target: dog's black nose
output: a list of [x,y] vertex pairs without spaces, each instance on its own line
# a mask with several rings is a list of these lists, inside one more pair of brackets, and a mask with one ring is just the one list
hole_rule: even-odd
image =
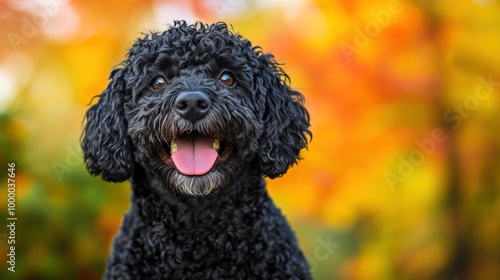
[[191,92],[184,92],[179,95],[175,100],[175,108],[179,115],[188,120],[194,122],[204,117],[209,111],[211,105],[210,100],[207,95],[201,92],[197,91]]

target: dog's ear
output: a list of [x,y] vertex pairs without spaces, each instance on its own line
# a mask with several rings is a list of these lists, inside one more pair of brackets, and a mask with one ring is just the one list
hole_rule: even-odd
[[296,163],[300,158],[299,152],[308,145],[308,139],[313,136],[309,130],[309,115],[303,104],[305,99],[301,93],[291,89],[289,85],[289,78],[283,70],[276,62],[271,54],[260,54],[259,56],[259,67],[260,73],[256,75],[255,83],[257,94],[264,98],[265,105],[264,106],[263,118],[264,130],[260,140],[259,162],[263,173],[270,178],[275,178],[285,174],[289,167]]
[[127,180],[131,175],[133,164],[133,160],[130,141],[127,132],[127,124],[124,113],[123,101],[125,93],[125,82],[126,68],[112,70],[110,77],[111,80],[106,89],[99,97],[99,101],[88,109],[85,117],[87,122],[82,135],[81,144],[84,156],[84,160],[89,173],[95,176],[101,174],[104,181],[121,182]]

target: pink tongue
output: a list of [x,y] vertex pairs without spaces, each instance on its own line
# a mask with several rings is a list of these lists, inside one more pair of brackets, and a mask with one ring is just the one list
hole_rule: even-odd
[[208,173],[213,166],[219,154],[212,147],[214,139],[200,134],[194,134],[192,135],[184,136],[176,140],[177,147],[177,151],[172,154],[172,159],[177,169],[185,175],[202,175]]

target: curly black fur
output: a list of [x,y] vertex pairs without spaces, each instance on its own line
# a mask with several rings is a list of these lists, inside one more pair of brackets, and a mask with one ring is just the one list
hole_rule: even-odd
[[[111,81],[95,105],[91,106],[86,115],[87,122],[82,135],[82,147],[87,168],[92,175],[101,175],[104,180],[114,182],[131,180],[133,192],[131,209],[125,217],[108,262],[105,279],[310,279],[308,265],[287,222],[267,194],[263,176],[274,178],[282,175],[300,159],[299,153],[307,144],[311,134],[309,130],[309,116],[303,105],[303,96],[289,87],[289,78],[276,62],[271,54],[266,54],[239,35],[232,33],[224,23],[208,25],[199,22],[191,25],[179,20],[165,32],[148,34],[134,43],[121,67],[111,73]],[[193,176],[183,175],[169,161],[170,141],[182,135],[197,133],[221,139],[222,151],[217,162],[207,174]],[[176,98],[184,92],[200,92],[209,99],[207,114],[195,120],[184,117],[176,110]],[[234,75],[235,84],[227,86],[219,81],[220,74],[226,71]],[[151,86],[157,77],[164,77],[167,82],[165,87],[158,89]]]

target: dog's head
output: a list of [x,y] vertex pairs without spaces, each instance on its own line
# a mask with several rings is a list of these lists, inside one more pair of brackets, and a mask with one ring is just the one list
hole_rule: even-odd
[[87,122],[82,137],[82,147],[87,168],[92,175],[101,175],[105,181],[120,182],[130,178],[135,165],[139,164],[152,176],[186,194],[197,195],[207,194],[219,187],[227,186],[249,163],[254,162],[261,173],[273,178],[283,175],[291,165],[297,162],[300,150],[307,146],[309,135],[309,116],[303,105],[303,96],[289,87],[289,79],[270,54],[266,54],[239,35],[232,33],[224,23],[208,25],[200,23],[189,25],[181,20],[165,32],[148,34],[134,43],[121,67],[112,71],[109,84],[95,105],[90,107],[86,115]]

